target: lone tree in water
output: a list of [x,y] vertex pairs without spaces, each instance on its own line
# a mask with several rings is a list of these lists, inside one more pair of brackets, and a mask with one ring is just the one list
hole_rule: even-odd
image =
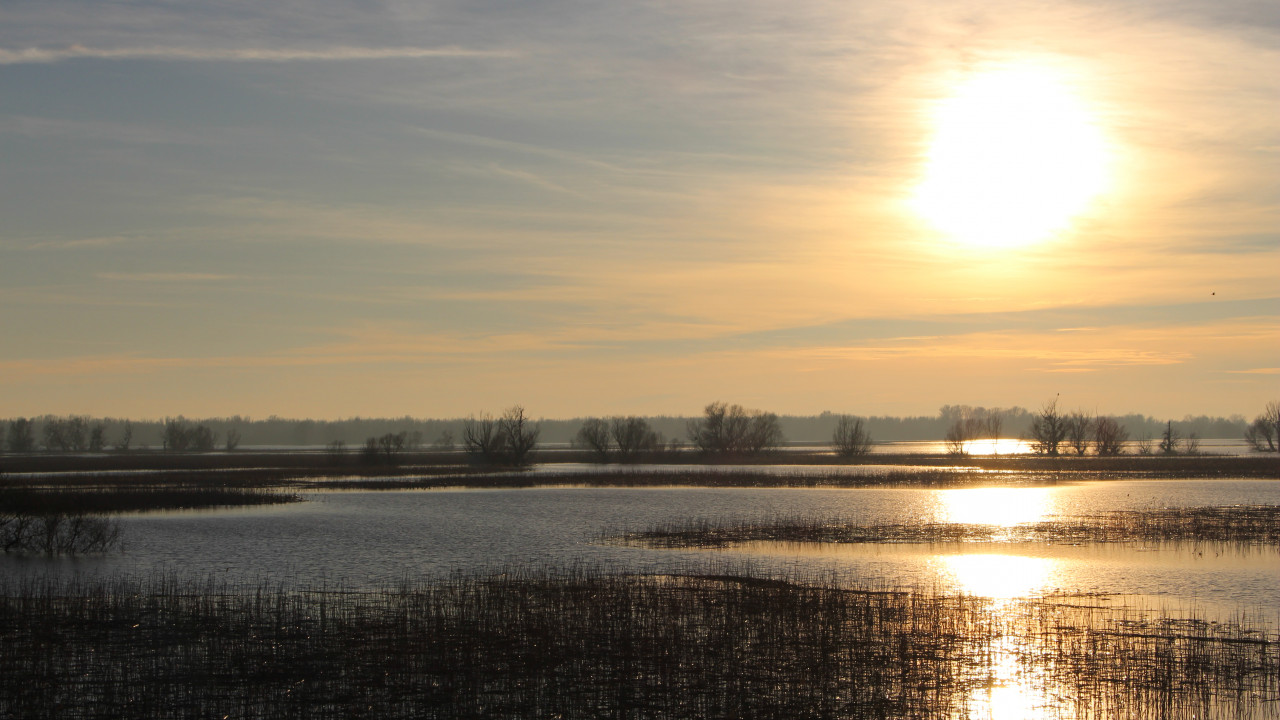
[[538,426],[526,419],[523,406],[516,405],[506,411],[499,422],[499,430],[505,444],[504,453],[506,462],[512,466],[523,467],[529,463],[529,455],[536,445],[540,432]]
[[1037,415],[1033,417],[1030,431],[1033,450],[1037,453],[1052,456],[1058,456],[1060,452],[1060,447],[1068,435],[1069,425],[1066,419],[1057,410],[1057,397],[1046,403]]
[[1195,433],[1191,433],[1185,436],[1172,426],[1172,421],[1168,421],[1161,437],[1159,448],[1162,454],[1172,455],[1181,453],[1196,454],[1199,446],[1199,439]]
[[612,446],[609,422],[602,418],[593,418],[585,420],[575,437],[576,445],[594,452],[599,462],[607,462]]
[[943,439],[948,454],[955,456],[967,455],[972,443],[984,439],[992,440],[992,451],[995,452],[995,443],[999,440],[1003,425],[1003,416],[999,409],[974,408],[967,406],[944,406],[939,413],[943,418],[950,417],[954,418]]
[[721,402],[714,402],[705,407],[703,419],[691,420],[688,425],[688,433],[692,442],[704,453],[726,455],[752,455],[779,446],[784,440],[776,414],[757,411],[748,411],[738,404],[731,405]]
[[536,424],[526,419],[524,407],[517,405],[507,410],[501,418],[495,420],[491,415],[484,414],[478,419],[473,417],[464,422],[463,437],[465,449],[477,461],[487,464],[498,464],[522,467],[529,464],[531,452],[536,445],[540,431]]
[[578,446],[593,452],[598,462],[608,462],[615,451],[620,462],[634,462],[640,453],[657,450],[662,444],[662,437],[651,428],[647,419],[636,416],[616,416],[609,418],[587,418],[575,437],[575,442]]
[[463,429],[463,441],[466,452],[474,459],[486,464],[497,464],[502,446],[502,438],[497,429],[497,421],[490,415],[484,412],[479,418],[471,417],[465,421]]
[[873,441],[868,431],[864,427],[863,419],[846,415],[842,415],[837,423],[833,436],[833,444],[838,455],[845,458],[867,455],[870,451]]
[[1065,418],[1067,439],[1069,447],[1079,456],[1085,455],[1089,447],[1089,442],[1093,435],[1095,420],[1085,413],[1078,411],[1072,413]]
[[381,436],[367,438],[360,455],[361,461],[367,464],[385,463],[389,465],[396,465],[399,454],[404,450],[408,436],[406,430],[398,433],[386,433]]
[[662,438],[657,432],[653,430],[646,419],[635,416],[613,417],[610,422],[610,434],[618,450],[622,462],[632,462],[640,452],[656,450],[662,444]]
[[1244,436],[1247,442],[1258,452],[1277,452],[1280,448],[1280,401],[1270,401],[1264,408],[1263,412],[1256,417],[1246,430]]
[[1128,439],[1129,435],[1127,430],[1116,420],[1110,417],[1099,417],[1094,424],[1094,438],[1095,452],[1101,456],[1116,456],[1124,453],[1124,444]]

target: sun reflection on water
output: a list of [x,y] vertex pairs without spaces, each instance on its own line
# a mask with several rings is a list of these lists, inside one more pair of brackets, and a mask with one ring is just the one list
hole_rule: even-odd
[[970,720],[1037,720],[1053,718],[1057,720],[1068,720],[1074,716],[1066,704],[1058,702],[1040,687],[1041,683],[1034,678],[1025,663],[1021,662],[1016,651],[1007,638],[997,643],[989,659],[991,676],[989,685],[973,690],[968,699],[966,717]]
[[[1026,661],[1015,638],[1007,633],[994,642],[984,659],[989,677],[985,685],[974,690],[968,698],[966,717],[970,720],[1035,720],[1041,718],[1065,718],[1063,707],[1046,692],[1042,669]],[[992,610],[999,614],[1010,614],[1006,621],[1015,622],[1013,615],[1020,611],[1015,600],[1045,591],[1055,585],[1057,561],[1049,558],[996,554],[937,555],[939,574],[960,592],[990,598]]]
[[1055,509],[1055,494],[1053,488],[962,488],[936,491],[936,522],[995,525],[1005,527],[1045,520]]
[[978,456],[1026,454],[1031,451],[1031,445],[1026,441],[1014,438],[997,438],[967,441],[963,445],[964,454]]
[[1057,561],[1051,558],[1033,557],[999,554],[937,555],[939,574],[946,583],[965,593],[1001,600],[1023,597],[1043,590],[1051,586]]
[[[1017,613],[1015,600],[1048,591],[1058,585],[1062,561],[1051,557],[1036,557],[1003,553],[935,554],[931,563],[943,585],[963,593],[989,598],[996,613]],[[990,677],[985,685],[974,690],[968,699],[966,717],[970,720],[1033,720],[1041,718],[1063,718],[1062,709],[1044,690],[1044,684],[1035,677],[1034,666],[1023,661],[1009,636],[997,640],[988,658]],[[937,521],[1005,527],[1044,521],[1057,510],[1053,488],[976,488],[945,490],[937,492]]]

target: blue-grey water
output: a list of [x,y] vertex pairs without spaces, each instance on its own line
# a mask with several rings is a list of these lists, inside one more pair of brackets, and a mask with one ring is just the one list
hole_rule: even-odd
[[781,515],[832,517],[864,522],[975,522],[1002,525],[1125,509],[1268,503],[1280,503],[1280,482],[1265,480],[1203,480],[1099,481],[1049,487],[928,490],[912,489],[809,489],[603,488],[567,487],[499,490],[341,491],[309,493],[306,502],[280,506],[204,511],[133,514],[124,517],[124,551],[73,559],[6,556],[0,559],[0,574],[100,574],[174,572],[191,576],[306,584],[368,585],[460,572],[488,572],[518,567],[590,564],[643,572],[741,568],[781,575],[833,575],[848,583],[906,585],[1005,597],[1061,591],[1130,594],[1158,603],[1225,614],[1280,609],[1280,549],[1241,550],[1233,546],[1076,546],[1040,544],[807,546],[762,545],[718,551],[637,549],[601,541],[605,534],[698,518],[765,518]]

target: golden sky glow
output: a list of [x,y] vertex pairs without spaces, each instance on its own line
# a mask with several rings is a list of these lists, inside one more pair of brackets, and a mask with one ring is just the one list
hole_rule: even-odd
[[1251,415],[1280,391],[1280,17],[1246,0],[1014,2],[711,2],[682,5],[446,2],[420,7],[283,1],[247,13],[231,4],[162,9],[151,3],[47,0],[7,5],[0,44],[0,416],[66,413],[113,415],[456,416],[523,403],[534,416],[695,413],[716,398],[785,413],[932,414],[943,404],[1032,407],[1059,394],[1066,407],[1117,413]]

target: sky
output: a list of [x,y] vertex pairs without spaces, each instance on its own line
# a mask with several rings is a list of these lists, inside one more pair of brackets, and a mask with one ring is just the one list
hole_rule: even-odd
[[522,404],[533,417],[696,413],[716,399],[785,414],[929,415],[945,404],[1037,407],[1056,396],[1063,408],[1158,416],[1255,414],[1280,392],[1280,3],[1257,0],[970,0],[530,2],[6,0],[0,7],[0,417],[51,413],[105,416],[460,417]]

